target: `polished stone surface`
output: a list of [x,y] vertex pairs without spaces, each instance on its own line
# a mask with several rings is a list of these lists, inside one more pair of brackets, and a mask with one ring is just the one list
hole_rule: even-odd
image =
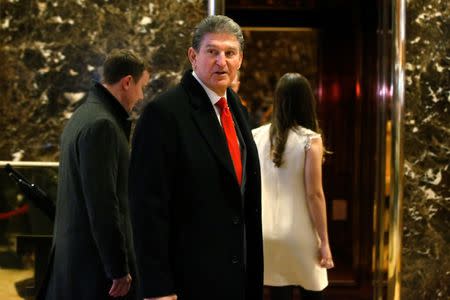
[[450,7],[447,1],[435,0],[407,1],[407,29],[405,95],[405,182],[403,220],[404,224],[402,268],[402,299],[450,299],[450,188],[449,184],[450,174],[450,72],[449,41]]
[[146,96],[147,102],[156,94],[178,81],[186,65],[186,54],[191,38],[190,34],[196,23],[206,15],[206,2],[202,0],[174,1],[158,0],[56,0],[52,1],[34,0],[1,0],[0,5],[0,114],[0,160],[57,161],[59,138],[63,125],[80,102],[84,100],[92,79],[98,79],[102,62],[106,53],[115,48],[131,48],[141,55],[151,67],[151,84]]

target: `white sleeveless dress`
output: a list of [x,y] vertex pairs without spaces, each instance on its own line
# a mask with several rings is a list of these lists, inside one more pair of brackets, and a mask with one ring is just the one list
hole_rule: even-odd
[[311,139],[321,138],[319,134],[300,126],[289,132],[283,156],[283,165],[277,169],[270,157],[270,146],[269,135],[270,123],[252,131],[258,150],[261,167],[263,240],[264,244],[264,284],[271,286],[299,285],[308,290],[317,291],[323,290],[328,284],[327,271],[319,265],[319,249],[320,241],[317,233],[313,226],[307,205],[304,178],[305,155],[309,148]]

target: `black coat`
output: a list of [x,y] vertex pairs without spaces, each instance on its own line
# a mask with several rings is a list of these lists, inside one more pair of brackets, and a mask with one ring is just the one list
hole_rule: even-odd
[[263,276],[263,267],[259,164],[256,147],[237,96],[228,88],[227,95],[230,108],[240,131],[240,144],[246,148],[244,155],[244,183],[241,190],[236,178],[224,134],[207,94],[189,70],[179,85],[158,97],[147,105],[138,122],[133,140],[130,168],[130,207],[137,261],[141,296],[150,297],[177,294],[179,300],[199,300],[204,299],[227,300],[262,300]]
[[[129,143],[130,123],[127,112],[113,96],[101,85],[96,83],[90,91],[87,101],[78,108],[65,126],[61,139],[61,146],[56,214],[53,245],[54,249],[53,261],[50,267],[49,283],[46,289],[46,299],[63,300],[111,299],[108,295],[113,279],[123,277],[129,272],[134,273],[135,265],[132,244],[127,195],[129,156]],[[133,298],[133,291],[128,299]]]

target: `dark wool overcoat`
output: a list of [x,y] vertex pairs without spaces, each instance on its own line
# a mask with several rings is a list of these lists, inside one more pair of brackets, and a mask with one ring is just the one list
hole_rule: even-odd
[[140,297],[150,297],[177,294],[179,300],[258,300],[262,299],[263,279],[263,265],[259,161],[256,148],[245,117],[244,109],[238,100],[238,96],[228,89],[227,98],[237,129],[243,164],[243,185],[238,184],[224,134],[213,107],[204,89],[192,75],[192,71],[187,71],[178,86],[161,95],[147,105],[137,124],[133,140],[130,166],[129,197],[140,285]]
[[[72,116],[65,127],[61,139],[61,145],[58,188],[53,246],[53,254],[46,285],[43,289],[47,300],[86,300],[113,299],[108,296],[113,278],[121,278],[129,272],[134,276],[135,264],[131,234],[127,196],[129,157],[129,142],[130,126],[129,115],[116,99],[101,84],[96,83],[90,91],[86,102],[79,107]],[[133,290],[126,299],[135,299]],[[134,277],[133,288],[136,282]]]

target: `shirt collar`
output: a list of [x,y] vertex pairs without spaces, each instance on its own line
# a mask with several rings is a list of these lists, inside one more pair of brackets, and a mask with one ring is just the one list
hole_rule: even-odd
[[204,89],[208,96],[212,104],[215,105],[222,97],[227,98],[226,93],[224,94],[226,95],[220,96],[218,95],[204,84],[199,78],[195,72],[196,71],[192,71],[192,74],[195,79],[199,82]]

